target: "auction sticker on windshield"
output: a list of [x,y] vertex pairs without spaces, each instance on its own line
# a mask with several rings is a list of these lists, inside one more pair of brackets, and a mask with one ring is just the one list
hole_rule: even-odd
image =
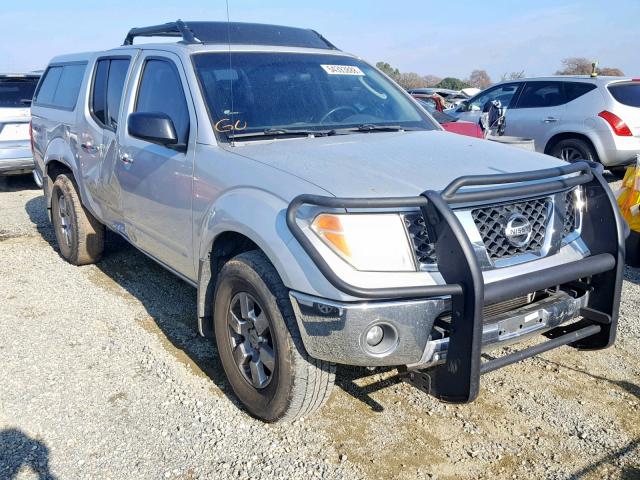
[[365,73],[361,69],[356,66],[340,65],[328,65],[322,64],[321,66],[328,74],[333,75],[346,75],[365,76]]

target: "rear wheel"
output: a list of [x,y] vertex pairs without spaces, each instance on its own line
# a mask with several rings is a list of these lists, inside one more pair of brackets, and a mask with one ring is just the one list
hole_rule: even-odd
[[551,155],[571,163],[582,160],[597,162],[598,161],[598,157],[590,143],[580,138],[568,138],[561,140],[555,144],[551,150]]
[[104,248],[104,237],[105,233],[104,226],[89,212],[81,204],[76,185],[72,178],[65,174],[57,176],[52,189],[51,208],[54,228],[61,255],[68,261],[75,265],[84,265],[94,263],[100,259]]
[[215,295],[214,326],[219,355],[228,380],[235,394],[253,416],[268,422],[296,419],[309,414],[321,407],[329,397],[334,379],[335,365],[309,357],[302,343],[286,287],[282,283],[275,269],[261,252],[253,251],[238,255],[226,263],[218,276]]

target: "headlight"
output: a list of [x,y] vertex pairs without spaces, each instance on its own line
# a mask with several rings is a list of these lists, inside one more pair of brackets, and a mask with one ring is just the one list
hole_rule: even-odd
[[416,271],[413,255],[402,219],[399,214],[319,214],[312,223],[311,228],[326,245],[355,268],[361,271]]

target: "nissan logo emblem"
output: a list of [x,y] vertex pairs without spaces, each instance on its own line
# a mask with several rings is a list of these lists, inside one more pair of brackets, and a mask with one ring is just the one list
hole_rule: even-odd
[[531,239],[533,231],[531,223],[524,215],[517,213],[513,213],[508,218],[504,230],[504,234],[508,242],[515,247],[526,247],[529,243]]

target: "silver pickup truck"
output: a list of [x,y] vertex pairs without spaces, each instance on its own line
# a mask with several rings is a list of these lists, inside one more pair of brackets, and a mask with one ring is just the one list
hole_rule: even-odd
[[[109,51],[54,57],[38,85],[32,108],[33,151],[62,256],[76,266],[100,260],[106,228],[120,235],[144,253],[197,288],[200,334],[215,337],[220,360],[232,389],[251,414],[266,421],[291,420],[320,408],[331,392],[336,364],[397,367],[403,379],[446,402],[468,402],[477,398],[481,374],[566,344],[581,349],[607,348],[615,339],[623,264],[624,227],[598,165],[582,162],[568,164],[552,157],[447,133],[397,85],[363,60],[343,52],[313,30],[255,24],[180,21],[130,30],[122,46]],[[482,352],[535,336],[544,340],[514,353],[483,359]],[[178,43],[132,44],[139,36],[178,37]]]

